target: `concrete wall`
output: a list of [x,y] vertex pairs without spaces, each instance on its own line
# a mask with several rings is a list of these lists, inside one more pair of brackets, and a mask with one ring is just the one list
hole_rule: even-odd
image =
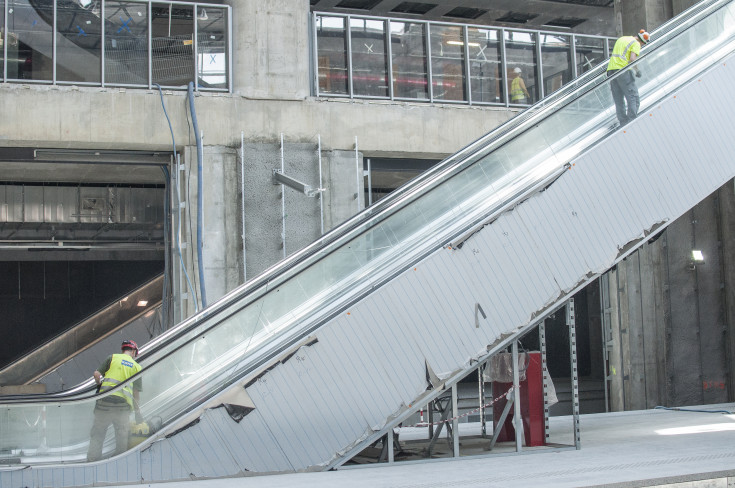
[[[611,410],[629,410],[651,408],[658,405],[678,406],[721,403],[731,401],[735,396],[732,380],[734,318],[735,274],[735,245],[731,238],[735,219],[733,182],[730,182],[668,227],[661,236],[632,255],[603,277],[608,280],[612,315],[612,338],[609,371],[611,379]],[[701,250],[705,257],[705,263],[692,266],[690,258],[692,249]]]

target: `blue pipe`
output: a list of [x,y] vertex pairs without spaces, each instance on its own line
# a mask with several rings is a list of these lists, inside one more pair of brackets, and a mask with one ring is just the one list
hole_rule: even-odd
[[190,111],[192,118],[193,129],[195,133],[197,148],[197,181],[198,185],[197,198],[197,251],[201,301],[203,309],[207,307],[206,290],[205,286],[203,262],[202,243],[203,201],[202,194],[203,196],[203,150],[201,137],[198,126],[194,104],[194,87],[193,82],[189,82],[188,87],[188,94]]
[[[188,287],[190,291],[196,312],[198,312],[198,305],[196,300],[196,296],[184,264],[183,257],[181,251],[181,246],[178,238],[180,226],[180,223],[177,219],[177,228],[175,234],[176,247],[182,269],[187,282]],[[172,127],[172,125],[165,106],[162,89],[159,84],[154,84],[158,89],[163,110],[165,116],[171,133],[173,153],[174,158],[176,158],[176,147],[174,133]],[[178,183],[175,186],[177,198],[180,202]],[[168,179],[168,171],[165,172]]]

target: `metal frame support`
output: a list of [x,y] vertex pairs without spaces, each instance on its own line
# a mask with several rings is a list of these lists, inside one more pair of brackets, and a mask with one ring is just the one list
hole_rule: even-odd
[[480,413],[481,433],[482,439],[487,437],[485,403],[486,394],[485,390],[484,373],[487,363],[482,363],[478,368],[478,392],[480,409]]
[[547,354],[546,344],[545,323],[545,319],[539,323],[539,344],[541,356],[543,381],[544,418],[544,427],[545,439],[547,442],[550,436],[549,419],[549,384],[551,381],[550,375],[548,371]]
[[[432,412],[434,405],[438,406],[441,416],[438,426],[431,435],[431,440],[426,450],[427,457],[431,457],[431,452],[439,437],[445,425],[449,431],[453,428],[446,422],[448,418],[450,410],[451,399],[444,396],[434,399],[430,407],[428,412]],[[433,415],[430,415],[429,423],[433,424]],[[447,401],[445,405],[441,405],[443,401]],[[451,432],[449,435],[453,435]]]
[[514,398],[514,416],[513,420],[515,433],[516,448],[516,452],[520,452],[522,449],[523,433],[523,426],[520,401],[518,361],[518,341],[514,340],[512,346],[513,385],[514,390],[513,394]]
[[[322,160],[321,137],[319,133],[317,136],[317,151],[319,170],[319,188],[324,190],[322,170]],[[320,235],[324,235],[324,206],[323,191],[319,191],[320,213]]]
[[575,447],[577,450],[581,449],[580,428],[579,409],[580,411],[579,396],[578,373],[576,343],[576,325],[574,304],[574,300],[572,297],[568,302],[566,308],[566,317],[569,328],[569,343],[570,347],[572,398],[573,420],[573,424]]
[[460,447],[459,438],[459,432],[458,428],[459,424],[458,413],[458,388],[456,382],[452,387],[452,418],[453,416],[452,425],[452,437],[453,443],[452,447],[453,455],[456,458],[460,456],[459,447]]
[[[286,248],[286,226],[285,193],[285,189],[282,185],[281,190],[282,218],[282,244],[283,256],[285,259],[287,255]],[[283,174],[285,171],[284,146],[284,138],[282,132],[280,135],[280,148],[281,168],[280,172]]]
[[298,180],[283,173],[281,169],[273,168],[273,184],[276,185],[280,184],[288,186],[304,194],[308,197],[315,197],[325,190],[323,188],[317,188],[315,189],[309,185],[303,183]]

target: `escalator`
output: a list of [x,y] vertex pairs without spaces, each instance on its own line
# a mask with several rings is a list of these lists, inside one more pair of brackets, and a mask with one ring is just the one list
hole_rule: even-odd
[[46,392],[53,393],[68,389],[88,380],[90,375],[107,356],[118,348],[123,339],[132,339],[143,345],[163,331],[160,309],[164,274],[160,274],[39,346],[29,353],[0,370],[0,385],[16,385],[43,384]]
[[[2,399],[0,413],[0,485],[5,486],[59,486],[156,481],[337,468],[412,414],[415,410],[540,321],[573,294],[735,176],[735,141],[729,121],[735,110],[735,1],[714,0],[701,3],[657,30],[639,58],[641,105],[639,118],[618,128],[604,65],[594,69],[458,153],[158,339],[143,357],[141,404],[144,417],[157,420],[163,427],[136,447],[105,460],[87,464],[85,458],[95,399],[87,391],[46,398]],[[110,453],[115,442],[108,438],[106,452]]]

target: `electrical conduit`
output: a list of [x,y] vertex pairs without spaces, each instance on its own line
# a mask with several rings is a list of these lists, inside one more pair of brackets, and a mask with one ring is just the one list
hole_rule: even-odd
[[207,307],[207,303],[203,263],[202,240],[203,202],[203,152],[201,136],[198,126],[194,104],[194,87],[193,82],[189,82],[188,87],[188,92],[189,106],[192,119],[193,129],[195,133],[197,148],[197,248],[198,270],[200,285],[201,304],[203,309]]

